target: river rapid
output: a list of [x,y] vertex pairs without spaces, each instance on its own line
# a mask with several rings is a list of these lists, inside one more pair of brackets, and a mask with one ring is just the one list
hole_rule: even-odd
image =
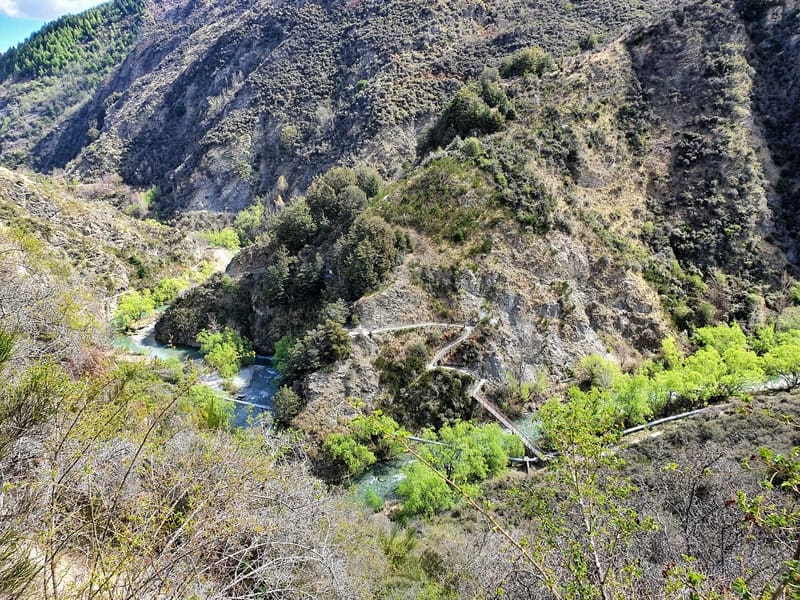
[[[233,379],[233,383],[237,391],[232,396],[222,387],[223,379],[215,374],[204,375],[201,381],[235,402],[235,410],[233,424],[237,427],[245,427],[253,420],[271,411],[273,397],[278,388],[280,376],[273,366],[271,357],[257,356],[254,364],[241,369]],[[128,335],[117,335],[112,342],[114,346],[131,354],[164,360],[176,359],[185,362],[202,360],[200,353],[195,348],[166,346],[156,341],[154,335],[154,323]]]

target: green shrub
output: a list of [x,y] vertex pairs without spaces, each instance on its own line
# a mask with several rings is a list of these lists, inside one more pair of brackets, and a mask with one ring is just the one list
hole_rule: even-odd
[[222,396],[207,385],[195,385],[190,388],[188,392],[188,396],[190,403],[190,408],[202,425],[214,429],[224,428],[228,426],[234,414],[234,402]]
[[0,369],[9,360],[12,354],[14,345],[15,337],[13,333],[7,331],[0,326]]
[[422,146],[423,150],[447,145],[457,137],[464,137],[498,132],[504,128],[512,107],[504,91],[494,82],[472,82],[460,89],[445,108],[437,122],[428,133]]
[[238,234],[233,228],[228,227],[216,232],[206,232],[203,237],[207,240],[210,245],[217,247],[226,248],[235,252],[240,249],[240,243]]
[[357,169],[355,173],[358,187],[366,194],[367,198],[374,198],[379,194],[383,186],[383,179],[376,169],[364,166]]
[[371,487],[366,489],[364,501],[367,506],[375,512],[381,512],[384,507],[384,502],[380,495]]
[[[447,425],[440,429],[438,436],[441,445],[422,445],[416,449],[427,464],[415,462],[402,470],[406,477],[398,487],[397,493],[403,501],[401,516],[405,518],[417,515],[429,516],[454,506],[460,498],[459,494],[444,481],[442,475],[470,494],[478,494],[477,484],[488,478],[496,476],[507,468],[509,456],[522,456],[524,452],[523,443],[515,436],[504,433],[498,425],[490,424],[479,427],[467,422],[458,422],[451,426]],[[428,430],[422,436],[434,441],[438,437]]]
[[149,210],[154,202],[157,201],[161,194],[160,187],[154,185],[144,191],[141,196],[142,202],[145,208]]
[[621,371],[618,364],[611,360],[597,354],[591,354],[582,358],[573,370],[573,376],[578,380],[579,384],[582,388],[596,387],[606,389],[612,387],[621,374]]
[[483,150],[479,139],[475,137],[469,137],[462,143],[461,150],[465,156],[472,158],[476,158],[482,154]]
[[250,245],[254,242],[263,225],[264,217],[264,206],[260,201],[256,201],[253,205],[239,212],[234,221],[234,228],[239,239],[240,245]]
[[281,146],[288,149],[293,147],[297,142],[300,136],[300,130],[295,126],[290,124],[282,127],[279,136]]
[[149,275],[149,268],[142,258],[137,255],[132,255],[128,257],[128,261],[136,270],[136,274],[139,279],[146,279]]
[[603,38],[603,36],[599,34],[595,33],[586,33],[578,42],[578,46],[581,51],[588,51],[596,48]]
[[166,277],[161,279],[152,291],[152,298],[155,305],[158,306],[170,303],[183,291],[189,286],[189,280],[183,277],[177,278]]
[[289,425],[294,417],[298,415],[303,407],[302,399],[292,389],[287,386],[282,386],[274,395],[272,401],[272,410],[275,422],[279,425],[285,427]]
[[513,55],[503,60],[499,68],[500,75],[504,78],[516,77],[531,73],[541,76],[546,72],[554,70],[557,68],[552,56],[537,46],[533,46],[519,51]]

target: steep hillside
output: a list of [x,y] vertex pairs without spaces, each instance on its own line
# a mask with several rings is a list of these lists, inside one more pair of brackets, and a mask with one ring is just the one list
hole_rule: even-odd
[[64,123],[82,105],[90,99],[105,76],[117,66],[127,54],[144,22],[145,0],[114,0],[78,15],[69,15],[50,23],[23,43],[0,55],[0,155],[5,166],[32,165],[34,161],[31,153],[42,139]]
[[[786,303],[780,288],[783,271],[797,269],[789,258],[796,243],[785,215],[791,200],[776,193],[775,171],[761,120],[760,64],[753,60],[751,30],[767,13],[752,14],[741,4],[696,2],[576,58],[522,75],[516,72],[532,55],[521,52],[500,65],[505,78],[490,70],[461,91],[441,114],[432,134],[445,148],[430,151],[408,174],[367,202],[354,203],[381,231],[393,231],[396,249],[348,254],[360,238],[343,224],[319,211],[333,200],[321,192],[343,176],[327,175],[310,187],[308,197],[266,226],[265,241],[242,253],[229,268],[238,287],[212,290],[184,298],[159,325],[160,339],[189,343],[210,316],[242,329],[263,351],[271,351],[282,336],[301,336],[305,329],[325,323],[324,304],[340,298],[354,303],[348,318],[366,329],[438,321],[481,324],[477,336],[452,359],[501,389],[510,376],[519,381],[565,378],[579,358],[591,352],[609,353],[628,366],[655,350],[670,331],[688,331],[707,324],[735,320],[752,327]],[[332,372],[319,372],[304,381],[312,414],[335,423],[336,416],[324,410],[331,398],[354,396],[386,405],[385,373],[375,367],[388,338],[356,339],[353,358]],[[350,265],[363,265],[392,256],[397,268],[379,272],[355,295],[346,283],[354,277]],[[275,273],[292,283],[274,295]],[[408,352],[420,340],[410,339],[399,351]]]
[[778,210],[778,239],[785,239],[786,232],[795,243],[787,247],[794,264],[799,261],[798,244],[800,233],[797,216],[800,206],[798,202],[798,171],[800,156],[800,137],[798,111],[800,96],[799,78],[800,50],[796,37],[797,25],[800,14],[797,3],[755,2],[753,17],[746,23],[751,42],[751,48],[748,58],[755,69],[754,84],[754,111],[758,118],[766,144],[766,151],[762,149],[761,155],[765,161],[771,159],[769,201]]
[[63,167],[88,178],[115,171],[133,186],[159,185],[164,192],[161,210],[209,209],[234,212],[249,204],[255,194],[275,201],[277,194],[305,189],[313,176],[338,162],[371,162],[393,176],[414,159],[418,133],[464,81],[509,52],[536,42],[559,56],[574,51],[581,42],[611,37],[627,25],[642,22],[665,4],[646,0],[548,3],[518,0],[495,3],[441,1],[434,5],[416,0],[397,2],[262,2],[169,2],[148,6],[148,24],[122,65],[100,85],[90,102],[73,104],[73,117],[44,139],[35,137],[29,162],[46,171]]
[[[0,111],[7,108],[2,159],[54,172],[0,169],[0,598],[79,597],[138,598],[664,598],[800,598],[800,321],[797,93],[799,0],[450,1],[169,0],[143,3],[120,0],[82,16],[64,19],[1,59]],[[201,360],[188,359],[183,348],[148,359],[109,349],[108,323],[133,331],[163,304],[153,335],[162,343],[200,346]],[[203,255],[211,242],[225,246],[226,272],[211,276]],[[40,120],[43,103],[74,85],[83,90]]]
[[23,362],[43,357],[53,360],[80,361],[87,356],[84,350],[91,345],[104,345],[106,328],[121,292],[151,284],[166,275],[172,276],[199,259],[200,249],[177,231],[154,222],[145,223],[121,213],[107,202],[97,197],[88,203],[84,198],[90,190],[77,188],[51,178],[0,169],[0,314],[4,328],[17,334],[17,355]]

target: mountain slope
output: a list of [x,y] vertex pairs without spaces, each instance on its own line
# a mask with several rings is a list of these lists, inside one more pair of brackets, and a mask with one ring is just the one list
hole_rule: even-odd
[[30,159],[43,170],[65,167],[88,178],[115,171],[128,183],[141,186],[159,185],[165,192],[162,209],[235,211],[249,204],[254,194],[274,199],[284,186],[277,183],[283,177],[290,192],[304,189],[313,176],[337,162],[367,161],[380,165],[386,174],[398,174],[404,164],[414,160],[417,134],[468,76],[474,76],[509,52],[534,42],[559,55],[572,51],[584,38],[610,36],[628,24],[641,22],[664,5],[646,0],[620,0],[556,4],[514,0],[497,3],[439,1],[435,6],[416,0],[397,2],[261,2],[172,2],[148,7],[149,24],[122,65],[98,89],[91,101],[82,105],[65,125],[38,142]]
[[[783,270],[796,271],[791,252],[797,241],[789,232],[785,214],[791,200],[776,193],[775,169],[762,123],[759,63],[753,60],[753,17],[738,4],[692,3],[571,61],[556,71],[503,78],[489,72],[458,95],[441,116],[451,130],[479,134],[466,140],[455,136],[445,149],[435,150],[370,202],[364,214],[385,220],[410,241],[410,250],[393,271],[353,305],[351,320],[368,329],[433,321],[483,323],[473,341],[453,359],[500,388],[510,372],[517,380],[562,379],[587,352],[611,354],[627,367],[657,349],[664,336],[715,322],[737,321],[752,328],[787,302],[780,287]],[[199,326],[208,314],[223,314],[268,352],[283,335],[300,335],[320,319],[322,303],[302,316],[294,299],[270,294],[273,273],[281,269],[282,219],[300,218],[299,208],[267,226],[266,239],[236,258],[228,271],[237,281],[236,309],[227,310],[223,289],[208,289],[195,307],[189,297],[158,326],[163,340],[193,342],[194,329],[181,330],[181,323]],[[329,419],[325,424],[306,423],[311,430],[325,431],[336,422],[330,399],[352,396],[388,404],[377,361],[388,340],[357,340],[352,358],[332,371],[315,373],[304,380],[309,419]],[[327,301],[334,300],[348,260],[320,245],[335,221],[323,221],[294,246],[287,241],[289,282],[317,272],[313,283]],[[481,115],[494,115],[506,103],[513,104],[514,120],[488,121]],[[309,189],[310,220],[313,216],[324,178]],[[487,121],[495,133],[480,132]],[[401,356],[417,342],[410,339]]]
[[48,24],[24,42],[0,55],[0,153],[4,165],[33,164],[31,153],[36,145],[48,134],[65,122],[78,108],[92,97],[102,79],[126,56],[144,22],[145,0],[114,0],[78,15],[68,15]]
[[154,284],[160,277],[176,275],[200,256],[198,246],[174,229],[152,222],[142,222],[121,213],[97,194],[89,203],[83,197],[90,191],[51,178],[0,168],[0,314],[5,329],[17,335],[17,355],[24,362],[39,358],[77,362],[86,357],[85,349],[93,345],[106,346],[107,327],[122,291]]

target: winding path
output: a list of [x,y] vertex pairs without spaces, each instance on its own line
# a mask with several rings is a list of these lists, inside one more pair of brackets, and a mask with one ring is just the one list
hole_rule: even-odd
[[430,327],[445,328],[461,328],[462,332],[456,339],[448,343],[439,349],[425,366],[427,371],[438,369],[453,371],[470,377],[476,381],[468,391],[468,395],[476,401],[504,427],[513,434],[520,438],[526,450],[535,460],[543,462],[548,459],[519,428],[513,421],[509,418],[492,402],[480,392],[487,380],[476,376],[473,372],[463,368],[440,364],[450,352],[469,338],[475,332],[475,327],[466,323],[462,325],[438,322],[423,322],[421,323],[391,326],[368,330],[360,328],[349,332],[350,337],[357,337],[363,335],[370,336],[377,334],[405,331]]
[[371,329],[365,329],[361,327],[348,331],[348,335],[352,338],[363,336],[369,336],[387,333],[412,330],[431,327],[436,328],[457,328],[466,327],[464,325],[442,322],[420,322],[420,323],[400,325],[389,326]]

